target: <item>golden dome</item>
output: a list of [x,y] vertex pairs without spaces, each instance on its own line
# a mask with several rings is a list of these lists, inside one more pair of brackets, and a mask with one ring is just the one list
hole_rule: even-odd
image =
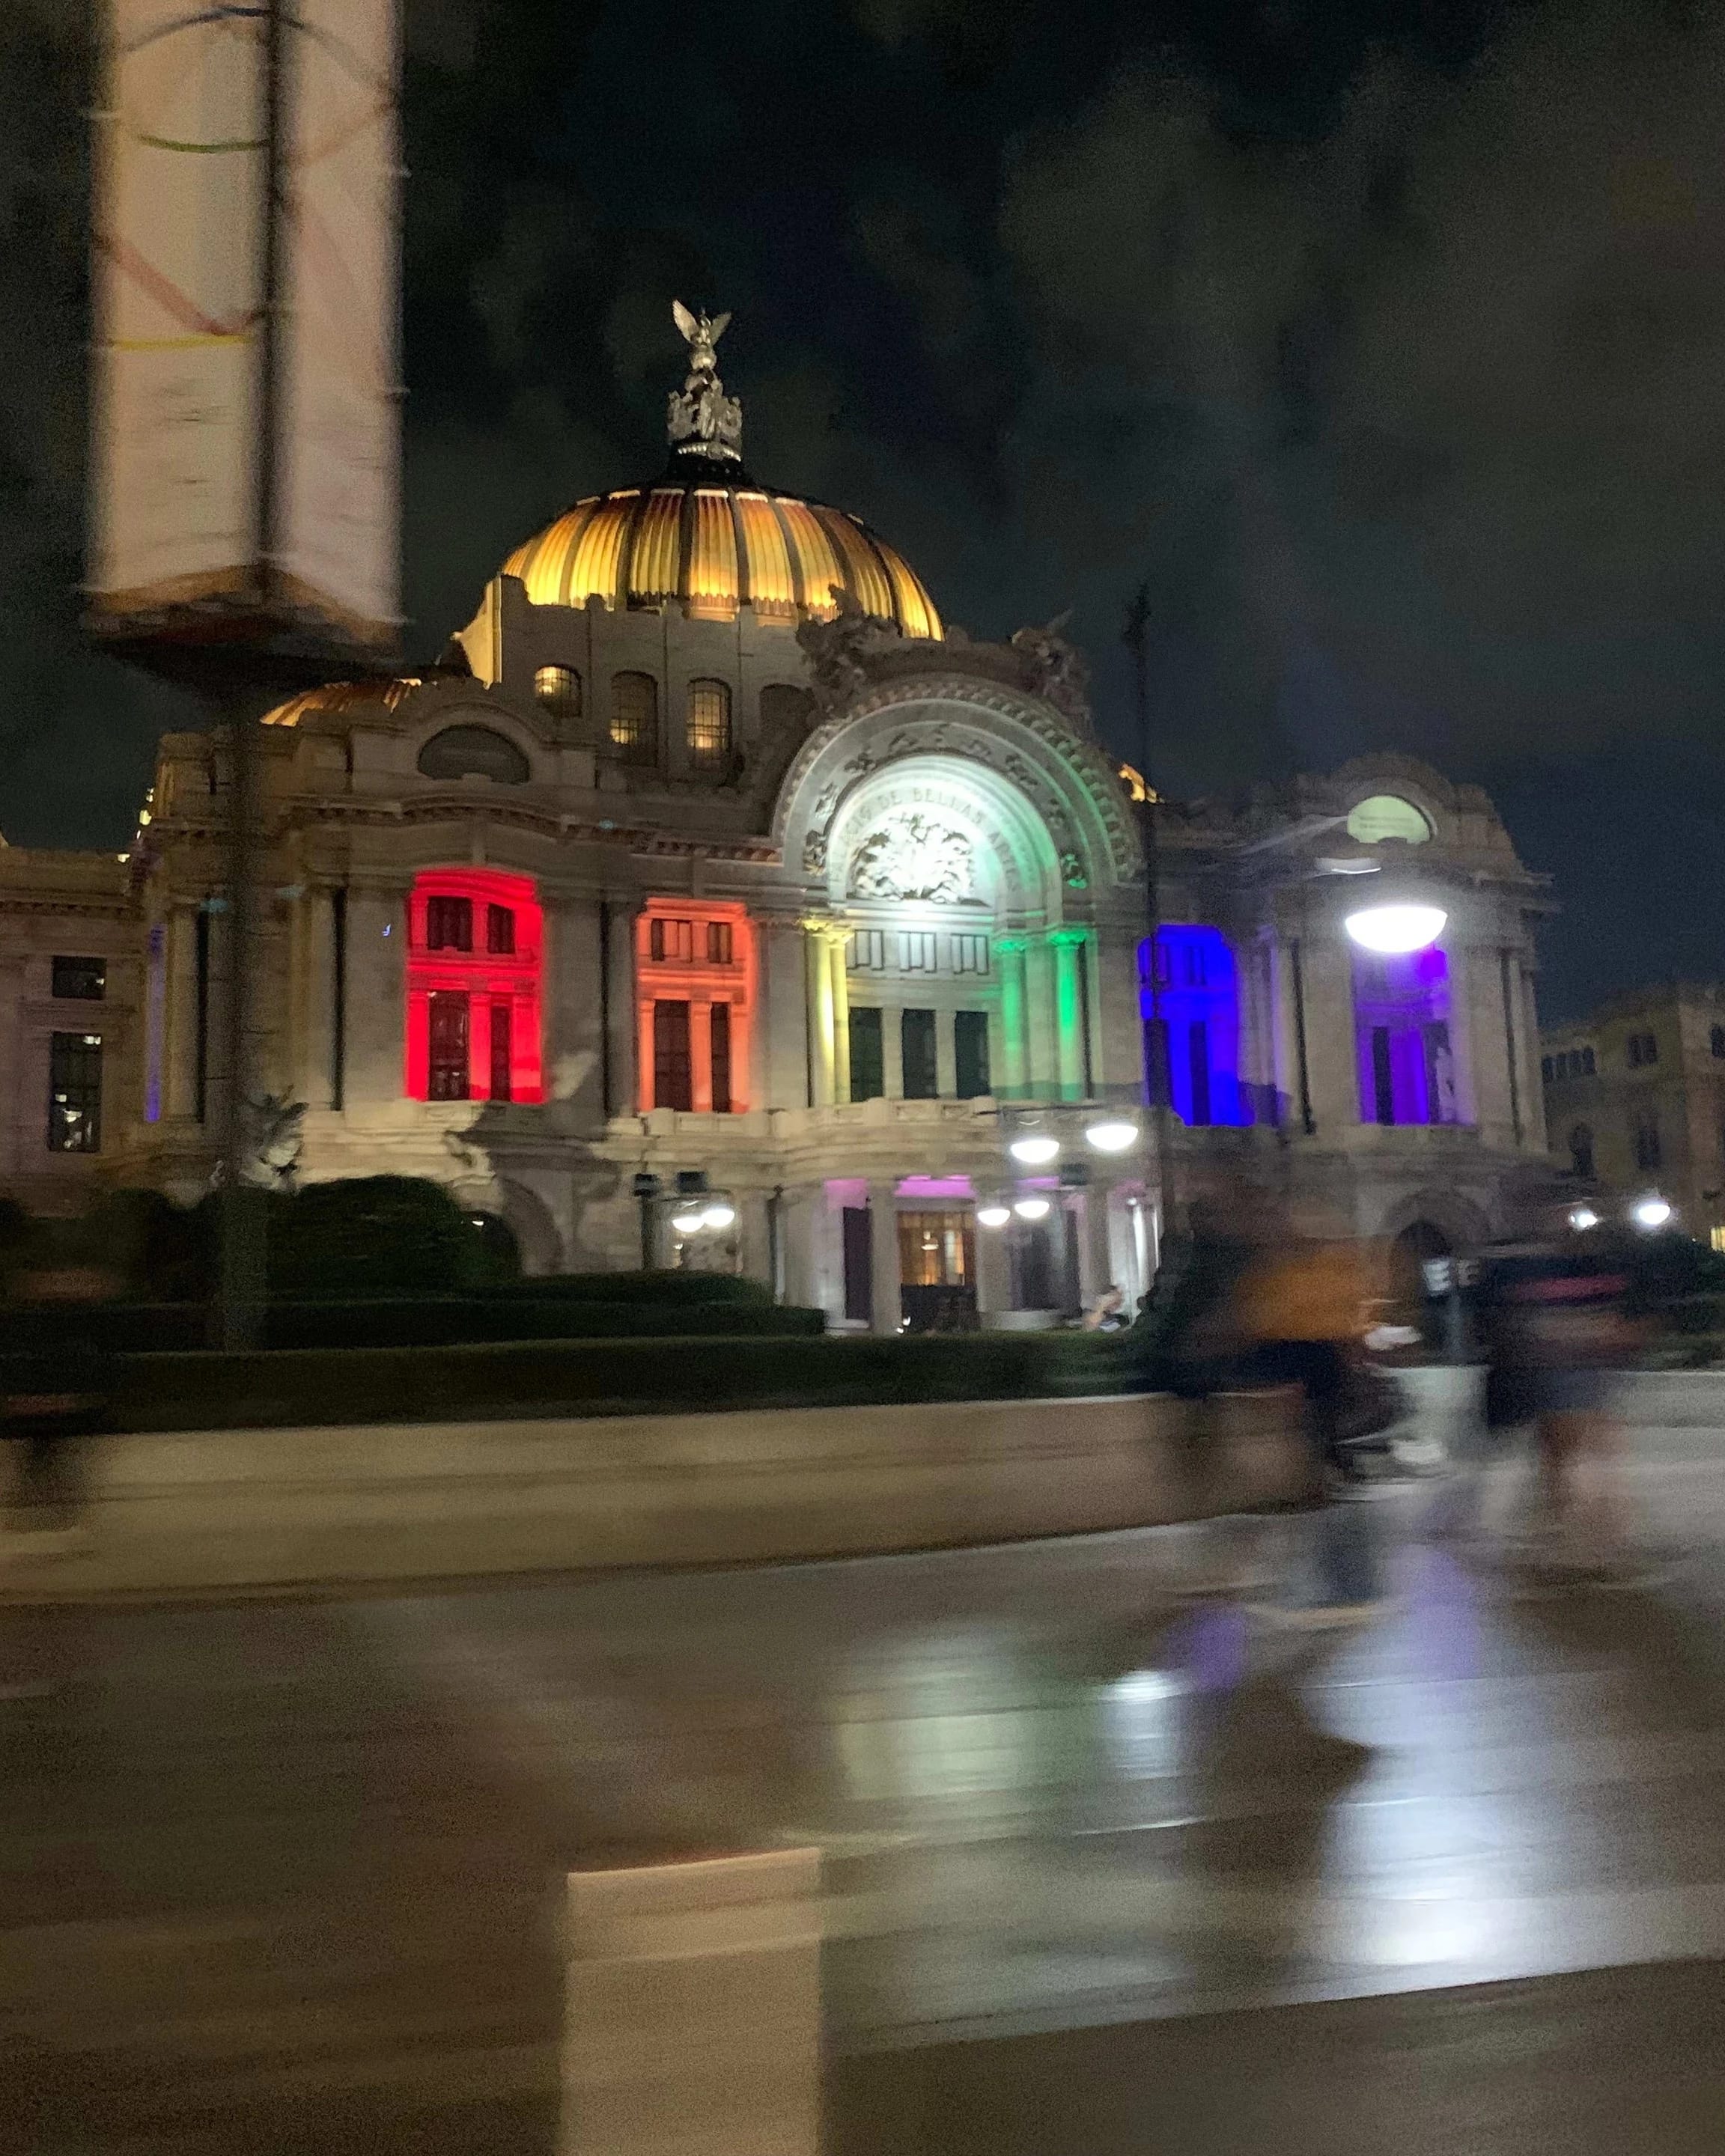
[[865,613],[892,623],[908,638],[938,639],[943,634],[939,616],[922,581],[898,552],[850,513],[754,485],[739,473],[677,471],[662,480],[583,499],[508,557],[501,573],[521,578],[532,603],[581,608],[595,595],[613,608],[684,603],[693,617],[729,620],[744,603],[768,619],[831,619],[836,612],[831,588],[846,588]]
[[420,685],[417,677],[391,680],[371,678],[321,685],[298,695],[263,715],[261,724],[292,726],[314,714],[348,715],[369,708],[384,711],[394,709],[407,694]]

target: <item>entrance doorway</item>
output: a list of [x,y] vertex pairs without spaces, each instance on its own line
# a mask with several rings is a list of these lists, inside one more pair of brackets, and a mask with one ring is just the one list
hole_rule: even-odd
[[971,1216],[966,1210],[901,1211],[897,1217],[901,1302],[909,1332],[973,1330],[977,1325],[974,1234]]

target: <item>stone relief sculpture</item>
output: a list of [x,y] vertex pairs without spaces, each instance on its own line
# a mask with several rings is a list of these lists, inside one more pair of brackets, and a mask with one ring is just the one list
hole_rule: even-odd
[[829,622],[807,619],[797,626],[796,639],[808,659],[815,702],[824,715],[830,718],[870,685],[873,676],[868,660],[875,651],[898,639],[890,625],[865,613],[848,588],[835,584],[829,588],[839,611]]
[[1091,731],[1091,714],[1088,696],[1089,669],[1082,654],[1065,638],[1064,631],[1071,617],[1070,608],[1044,627],[1022,627],[1010,637],[1011,647],[1019,654],[1026,687],[1043,696],[1087,737]]
[[855,898],[923,901],[941,904],[961,903],[974,896],[974,864],[971,841],[963,833],[916,812],[896,816],[862,841],[853,859],[848,894]]

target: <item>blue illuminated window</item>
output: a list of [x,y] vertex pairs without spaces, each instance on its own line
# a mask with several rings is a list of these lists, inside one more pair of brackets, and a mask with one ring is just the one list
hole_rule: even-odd
[[1253,1121],[1250,1102],[1239,1075],[1240,1029],[1237,971],[1233,951],[1219,928],[1198,925],[1167,925],[1157,932],[1154,988],[1141,979],[1146,947],[1140,946],[1141,1006],[1144,1026],[1147,1098],[1166,1101],[1179,1120],[1190,1126],[1240,1125]]

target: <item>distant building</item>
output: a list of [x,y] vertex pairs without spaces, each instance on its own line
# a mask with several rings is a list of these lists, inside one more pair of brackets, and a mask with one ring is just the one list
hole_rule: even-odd
[[1616,1204],[1661,1197],[1672,1206],[1679,1226],[1725,1249],[1725,983],[1669,984],[1625,993],[1607,1001],[1586,1021],[1542,1034],[1542,1075],[1553,1150],[1563,1165]]
[[[1190,805],[1156,801],[1101,743],[1076,653],[1050,629],[985,644],[947,625],[904,557],[849,514],[762,486],[741,465],[741,412],[718,385],[709,341],[671,409],[670,463],[643,483],[586,498],[509,557],[440,664],[408,679],[314,690],[270,714],[257,760],[263,833],[252,1004],[257,1095],[300,1108],[298,1175],[306,1180],[390,1171],[439,1178],[479,1217],[501,1215],[532,1270],[662,1263],[740,1269],[853,1325],[1043,1322],[1111,1281],[1143,1291],[1161,1231],[1146,1087],[1171,1106],[1177,1194],[1205,1159],[1224,1156],[1316,1224],[1395,1238],[1420,1256],[1490,1234],[1506,1175],[1547,1149],[1537,1068],[1533,933],[1552,904],[1483,793],[1394,755]],[[167,735],[130,855],[0,854],[0,1054],[7,1058],[0,1182],[25,1200],[69,1209],[99,1178],[195,1196],[209,1187],[224,1122],[230,742],[223,733]],[[1156,967],[1147,967],[1145,838],[1153,829],[1158,868]],[[1381,916],[1376,947],[1362,948],[1344,924]]]

